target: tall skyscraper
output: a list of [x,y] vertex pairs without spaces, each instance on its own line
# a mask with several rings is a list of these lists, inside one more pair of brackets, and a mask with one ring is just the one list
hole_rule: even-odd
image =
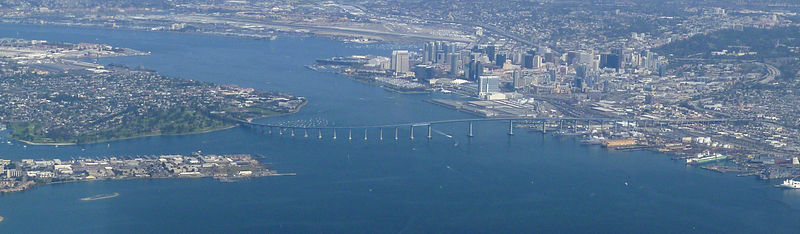
[[479,79],[479,95],[484,95],[490,93],[495,93],[500,92],[499,86],[500,82],[500,78],[498,76],[492,75],[488,75],[486,76],[480,76]]
[[472,68],[473,70],[471,73],[472,77],[470,80],[476,81],[479,77],[483,75],[483,71],[484,65],[479,61],[474,61],[474,67]]
[[494,61],[495,59],[495,53],[496,55],[495,46],[493,45],[488,45],[485,50],[486,53],[489,58],[490,61]]
[[499,67],[502,67],[505,63],[507,59],[507,55],[503,53],[500,53],[496,55],[495,61],[495,65]]
[[391,69],[396,72],[399,73],[408,73],[410,68],[409,65],[409,52],[405,50],[395,50],[392,54],[391,65]]
[[461,61],[459,58],[459,54],[454,53],[450,53],[450,73],[453,75],[458,74],[461,62]]
[[571,65],[575,64],[579,62],[580,52],[576,51],[569,51],[567,54],[566,59],[566,63],[567,65]]
[[524,81],[523,80],[522,72],[520,69],[516,69],[512,71],[513,87],[515,90],[523,87],[526,85]]
[[524,55],[523,67],[529,69],[535,68],[534,67],[534,55],[529,54],[525,54],[527,55]]
[[586,64],[579,64],[575,67],[576,75],[577,77],[582,78],[586,78],[587,76],[588,68]]
[[427,42],[429,43],[425,43],[423,47],[423,63],[426,63],[433,62],[435,51],[435,43],[433,42]]
[[532,68],[536,68],[537,69],[542,67],[543,60],[541,56],[537,55],[533,56],[533,61]]

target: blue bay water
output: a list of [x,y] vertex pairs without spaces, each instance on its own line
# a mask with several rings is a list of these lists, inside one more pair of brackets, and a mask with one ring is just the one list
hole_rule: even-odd
[[[331,132],[324,132],[325,140],[270,135],[241,127],[199,135],[152,137],[81,146],[25,146],[19,143],[0,144],[0,159],[128,156],[201,152],[208,153],[247,153],[265,155],[263,161],[279,172],[295,172],[297,176],[258,178],[227,184],[210,179],[175,179],[108,181],[47,185],[29,191],[0,196],[0,233],[63,232],[76,233],[99,232],[512,232],[772,232],[793,233],[800,229],[800,192],[772,188],[771,183],[707,171],[670,160],[668,155],[646,152],[608,152],[596,146],[583,146],[574,139],[521,131],[509,138],[504,122],[475,124],[476,138],[467,138],[465,124],[436,125],[435,129],[453,137],[436,133],[432,140],[424,139],[425,128],[417,128],[415,141],[408,140],[408,129],[400,129],[400,141],[377,141],[377,132],[372,129],[366,142],[360,129],[353,132],[354,140],[331,140]],[[472,117],[422,101],[432,97],[460,98],[441,94],[398,94],[332,74],[314,72],[303,67],[318,58],[354,54],[388,55],[392,46],[351,44],[319,38],[282,37],[271,41],[189,34],[21,25],[0,25],[0,36],[55,41],[104,43],[153,52],[150,56],[100,59],[101,63],[121,63],[153,69],[165,75],[284,92],[309,98],[310,103],[299,113],[259,121],[290,124],[324,123],[337,126],[400,123]],[[120,197],[89,202],[79,201],[80,197],[119,192]],[[394,129],[386,129],[385,137],[390,139]]]

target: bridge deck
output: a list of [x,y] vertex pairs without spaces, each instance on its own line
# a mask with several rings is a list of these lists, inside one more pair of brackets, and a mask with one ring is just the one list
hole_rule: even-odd
[[318,127],[296,126],[292,126],[269,124],[254,123],[245,121],[239,121],[242,125],[262,127],[301,129],[353,129],[376,128],[410,127],[427,126],[437,124],[476,122],[507,121],[547,121],[551,122],[562,121],[578,121],[601,122],[639,122],[672,124],[675,123],[708,123],[731,122],[751,122],[751,119],[685,119],[663,120],[639,119],[598,118],[474,118],[470,119],[438,120],[433,121],[406,123],[375,125],[351,126],[322,126]]

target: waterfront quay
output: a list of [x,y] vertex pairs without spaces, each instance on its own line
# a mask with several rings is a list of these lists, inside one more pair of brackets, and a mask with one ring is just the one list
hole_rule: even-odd
[[60,159],[45,160],[23,159],[19,161],[0,159],[0,193],[6,193],[23,191],[39,185],[70,182],[100,180],[144,179],[149,178],[193,178],[214,177],[222,180],[279,175],[274,171],[270,170],[249,154],[215,155],[203,155],[198,152],[191,155],[166,155],[129,158],[115,157],[96,159],[58,160]]

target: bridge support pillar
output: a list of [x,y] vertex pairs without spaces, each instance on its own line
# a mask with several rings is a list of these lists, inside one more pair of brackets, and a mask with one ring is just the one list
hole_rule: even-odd
[[410,139],[413,140],[414,138],[414,126],[412,126],[414,125],[410,126]]
[[427,138],[430,139],[432,138],[432,133],[431,135],[432,129],[432,125],[429,124],[427,130],[428,130],[427,133]]
[[473,122],[469,122],[468,137],[472,137],[474,136],[473,133]]
[[602,120],[600,120],[600,124],[601,126],[600,130],[601,136],[604,136],[604,121]]
[[545,133],[546,133],[547,129],[546,131],[546,122],[544,119],[542,122],[542,132]]
[[573,129],[574,133],[577,133],[578,131],[578,121],[577,118],[574,122]]
[[508,135],[514,135],[513,128],[513,120],[509,120],[509,130]]

